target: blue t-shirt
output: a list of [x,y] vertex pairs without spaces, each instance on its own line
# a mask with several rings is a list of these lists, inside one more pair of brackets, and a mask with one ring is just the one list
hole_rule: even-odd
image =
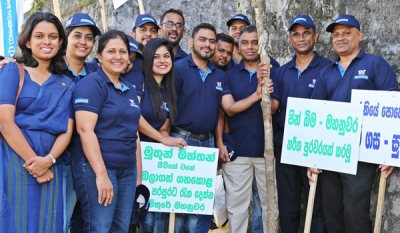
[[96,63],[85,62],[84,65],[84,71],[79,74],[75,74],[71,69],[70,71],[69,66],[63,73],[64,75],[70,78],[71,78],[71,80],[75,82],[75,83],[79,81],[79,80],[83,78],[87,75],[91,73],[96,71],[98,67],[98,64]]
[[[263,157],[264,149],[264,127],[262,111],[260,101],[258,101],[246,110],[228,118],[229,134],[233,137],[235,152],[238,156],[251,157]],[[258,84],[257,75],[257,71],[251,72],[246,69],[242,60],[239,64],[226,72],[229,81],[230,93],[236,102],[246,98],[251,95],[256,91]]]
[[351,89],[374,90],[387,90],[389,91],[397,89],[397,85],[396,76],[392,68],[382,57],[365,53],[362,49],[357,56],[353,59],[342,77],[338,62],[340,58],[337,59],[335,63],[325,68],[319,73],[312,96],[313,99],[330,100],[344,102],[351,102]]
[[133,85],[134,89],[135,88],[138,95],[138,96],[142,96],[143,91],[143,87],[144,77],[142,72],[140,71],[142,70],[136,70],[132,68],[131,70],[124,74],[122,74],[122,77],[128,82]]
[[[144,92],[142,96],[140,104],[141,108],[141,113],[144,118],[152,127],[158,131],[159,131],[169,117],[169,109],[166,103],[165,98],[165,91],[163,86],[161,83],[160,88],[160,92],[163,98],[163,103],[160,107],[161,111],[161,113],[160,117],[157,117],[154,112],[154,110],[150,101],[150,95],[149,91],[146,87],[145,85],[144,89]],[[140,137],[141,141],[153,142],[155,141],[145,135],[140,133]]]
[[178,46],[178,49],[175,55],[174,56],[173,62],[175,63],[176,62],[182,59],[187,57],[188,55],[187,53],[182,50],[180,46]]
[[277,122],[277,127],[274,128],[274,135],[275,133],[274,141],[275,145],[282,146],[283,136],[285,121],[287,102],[288,97],[307,98],[311,98],[311,97],[317,77],[320,71],[325,67],[332,64],[332,61],[318,55],[318,53],[314,52],[315,56],[307,67],[301,72],[296,66],[296,55],[289,62],[277,69],[271,72],[271,77],[274,83],[274,92],[270,97],[280,102],[279,110],[275,114]]
[[184,58],[175,63],[174,70],[177,95],[178,100],[177,107],[178,116],[174,125],[173,126],[181,128],[196,134],[203,134],[212,133],[216,126],[217,126],[222,97],[229,89],[225,74],[222,70],[216,68],[209,60],[207,65],[211,73],[206,76],[205,81],[201,78],[197,65],[194,62],[191,55],[186,58]]
[[[119,168],[123,169],[135,166],[136,160],[136,145],[138,125],[140,114],[140,108],[137,96],[136,89],[129,88],[130,84],[121,77],[119,78],[122,88],[120,89],[114,85],[100,67],[97,71],[89,75],[77,83],[73,96],[75,112],[80,110],[92,112],[98,115],[98,117],[94,131],[98,140],[103,159],[107,167],[118,169]],[[71,153],[73,160],[78,160],[85,157],[79,137],[76,137]]]

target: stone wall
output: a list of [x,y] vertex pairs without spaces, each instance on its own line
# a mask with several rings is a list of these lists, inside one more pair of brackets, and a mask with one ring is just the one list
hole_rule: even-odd
[[[400,42],[398,36],[400,32],[400,23],[398,17],[400,10],[400,0],[361,0],[357,1],[323,0],[266,0],[264,23],[269,33],[269,52],[282,64],[292,59],[293,52],[287,40],[289,19],[300,13],[311,15],[316,23],[320,36],[316,49],[319,53],[331,59],[336,58],[331,46],[330,36],[324,29],[338,16],[345,13],[355,15],[362,25],[364,33],[364,39],[361,46],[368,52],[383,56],[394,69],[399,80],[400,77]],[[238,12],[248,15],[254,23],[254,13],[251,0],[144,0],[144,7],[146,12],[151,14],[158,20],[163,11],[171,7],[183,10],[186,20],[186,34],[182,42],[182,48],[188,52],[187,39],[193,27],[202,21],[214,24],[219,32],[227,32],[226,22],[231,16]],[[400,172],[398,168],[388,180],[386,191],[384,213],[381,233],[400,233],[400,226]],[[113,28],[121,29],[128,33],[131,31],[134,20],[139,13],[138,3],[134,0],[130,0],[122,6],[116,10],[113,9],[111,0],[104,0],[107,14],[107,25]],[[76,12],[83,12],[88,13],[101,25],[101,15],[98,1],[92,0],[59,0],[62,17],[62,23],[66,22],[68,17]],[[379,173],[377,173],[371,205],[373,220],[376,207]],[[43,10],[52,11],[52,1],[48,0],[44,3]]]

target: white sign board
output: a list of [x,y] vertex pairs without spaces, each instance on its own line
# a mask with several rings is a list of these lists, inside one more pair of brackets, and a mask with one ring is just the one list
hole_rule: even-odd
[[218,149],[212,148],[188,146],[183,149],[176,147],[169,147],[159,143],[155,143],[141,142],[142,159],[143,167],[143,184],[149,188],[150,192],[150,211],[159,212],[169,212],[212,215],[215,193],[215,188],[218,154]]
[[284,137],[283,141],[281,162],[283,163],[315,168],[351,174],[356,174],[357,166],[360,137],[362,114],[361,106],[348,103],[295,98],[289,97],[286,114]]
[[359,160],[370,163],[391,165],[392,166],[400,167],[399,153],[400,141],[400,93],[392,91],[378,91],[352,90],[352,103],[362,106],[363,121],[360,148]]

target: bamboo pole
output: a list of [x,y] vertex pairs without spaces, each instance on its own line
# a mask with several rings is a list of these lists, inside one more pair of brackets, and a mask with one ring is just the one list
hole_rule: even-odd
[[106,15],[105,11],[105,7],[104,0],[99,0],[100,7],[101,13],[102,22],[103,28],[103,32],[106,32],[107,28]]
[[[278,232],[279,227],[278,218],[278,211],[277,196],[275,176],[275,160],[273,146],[272,115],[271,117],[271,99],[267,91],[268,82],[270,77],[263,77],[264,84],[262,87],[262,95],[261,106],[263,114],[264,125],[265,145],[264,156],[266,169],[267,209],[268,214],[267,219],[267,229],[263,232],[274,233]],[[265,2],[264,0],[252,0],[255,12],[256,25],[259,38],[260,50],[259,50],[261,61],[265,63],[267,67],[270,67],[270,59],[267,50],[267,35],[263,21]]]
[[378,200],[377,204],[376,217],[375,222],[374,233],[380,233],[381,228],[381,224],[383,212],[384,202],[384,198],[386,187],[386,183],[387,179],[385,177],[387,173],[387,171],[385,170],[381,172],[381,174],[379,186]]
[[305,224],[304,233],[308,233],[310,232],[312,219],[314,202],[315,198],[316,188],[317,186],[318,174],[313,173],[312,176],[314,182],[310,182],[310,187],[308,201]]
[[61,17],[59,4],[58,0],[53,0],[53,4],[54,12],[56,16],[56,18],[57,16],[60,21],[61,19]]
[[138,0],[138,2],[140,14],[145,14],[143,2],[142,0]]

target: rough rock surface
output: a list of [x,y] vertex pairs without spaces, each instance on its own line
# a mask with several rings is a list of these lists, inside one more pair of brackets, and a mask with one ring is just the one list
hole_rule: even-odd
[[[400,10],[400,0],[367,0],[351,1],[329,0],[265,0],[266,6],[265,24],[269,34],[269,53],[282,64],[291,59],[293,52],[287,40],[289,20],[297,14],[308,14],[312,16],[317,26],[320,36],[316,49],[319,53],[331,59],[335,59],[335,54],[331,47],[330,36],[324,29],[338,16],[345,13],[355,15],[362,25],[364,33],[364,39],[361,45],[367,52],[376,54],[385,58],[394,69],[398,78],[400,78],[400,42],[398,36],[400,32],[400,22],[397,17]],[[245,14],[254,22],[254,13],[251,0],[203,0],[199,1],[191,0],[144,0],[144,7],[146,12],[151,14],[158,20],[163,11],[171,7],[183,10],[186,20],[186,34],[181,44],[183,49],[188,52],[190,51],[187,45],[187,38],[191,33],[191,29],[200,22],[206,22],[214,24],[219,32],[226,32],[227,28],[225,24],[227,20],[237,12]],[[395,169],[394,173],[388,180],[385,199],[384,213],[382,223],[382,233],[400,233],[400,174],[399,169]],[[138,3],[134,0],[130,0],[115,11],[110,0],[105,0],[105,6],[107,17],[107,25],[130,33],[134,20],[139,13]],[[66,22],[68,17],[76,12],[82,12],[89,13],[101,27],[101,15],[98,1],[92,0],[59,0],[62,17],[62,23]],[[374,220],[377,198],[379,173],[377,173],[371,205],[371,216]],[[43,6],[43,10],[53,12],[52,1],[46,0]]]

